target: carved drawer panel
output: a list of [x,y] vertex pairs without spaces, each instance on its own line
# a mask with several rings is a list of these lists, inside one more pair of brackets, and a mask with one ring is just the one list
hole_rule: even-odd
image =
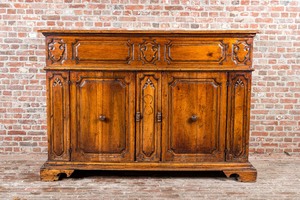
[[170,41],[166,44],[166,48],[165,59],[168,64],[179,63],[201,63],[214,64],[218,64],[222,65],[224,60],[226,59],[226,53],[228,45],[221,40],[186,40],[188,41],[180,40],[175,41]]
[[102,63],[106,62],[113,63],[118,63],[129,64],[133,59],[133,43],[130,42],[130,40],[121,40],[111,39],[113,40],[108,39],[104,40],[98,39],[93,40],[79,39],[72,45],[73,55],[73,60],[75,60],[77,64],[81,62],[81,64],[90,62],[97,63]]
[[65,35],[50,37],[47,38],[47,65],[46,69],[75,69],[84,68],[87,70],[119,70],[119,69],[144,71],[151,70],[199,70],[197,71],[214,69],[215,70],[246,70],[251,69],[252,59],[253,38],[249,37],[214,37],[201,36],[193,37],[187,37],[175,35],[164,37],[161,35],[136,35],[126,34],[115,37],[108,35],[95,35],[92,37],[80,36],[66,37]]

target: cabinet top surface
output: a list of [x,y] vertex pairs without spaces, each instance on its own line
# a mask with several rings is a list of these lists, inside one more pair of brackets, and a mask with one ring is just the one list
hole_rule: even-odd
[[213,34],[220,35],[240,35],[238,34],[247,35],[253,35],[253,36],[259,32],[256,30],[202,30],[198,31],[178,30],[51,30],[47,29],[49,30],[38,30],[38,32],[41,32],[44,36],[55,34],[53,35],[60,34],[147,34],[174,35],[215,35]]

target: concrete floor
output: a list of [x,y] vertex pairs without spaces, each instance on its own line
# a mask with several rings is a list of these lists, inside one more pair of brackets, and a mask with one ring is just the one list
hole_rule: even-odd
[[188,173],[172,172],[154,172],[152,173],[130,172],[81,171],[73,173],[72,178],[66,178],[60,181],[54,182],[41,182],[39,179],[39,169],[46,159],[46,154],[0,155],[0,199],[8,200],[51,199],[103,199],[107,200],[116,199],[139,199],[143,200],[152,199],[228,199],[260,199],[264,200],[269,199],[289,199],[300,199],[300,157],[296,157],[283,155],[269,156],[262,156],[252,155],[250,159],[251,163],[258,169],[258,178],[256,183],[244,183],[238,182],[232,179],[228,179],[221,173],[194,172]]

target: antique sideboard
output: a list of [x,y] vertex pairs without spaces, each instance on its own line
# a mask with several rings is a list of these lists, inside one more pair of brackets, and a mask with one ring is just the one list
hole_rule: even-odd
[[47,181],[58,180],[60,175],[65,173],[68,178],[75,170],[110,170],[223,171],[226,176],[236,175],[240,181],[249,182],[256,180],[257,170],[248,162],[251,84],[253,41],[256,31],[241,30],[221,31],[134,31],[42,30],[40,31],[46,38],[46,68],[48,153],[48,160],[42,167],[40,173],[41,180]]

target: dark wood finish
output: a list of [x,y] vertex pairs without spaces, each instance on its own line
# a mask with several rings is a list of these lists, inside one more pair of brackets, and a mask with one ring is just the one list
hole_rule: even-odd
[[41,169],[41,180],[58,180],[60,174],[66,173],[69,177],[74,170],[152,170],[223,171],[228,177],[235,174],[239,176],[240,181],[250,182],[256,180],[256,170],[248,161],[251,84],[253,41],[256,31],[198,31],[194,32],[182,31],[76,31],[40,30],[46,37],[47,105],[49,152],[48,160]]

